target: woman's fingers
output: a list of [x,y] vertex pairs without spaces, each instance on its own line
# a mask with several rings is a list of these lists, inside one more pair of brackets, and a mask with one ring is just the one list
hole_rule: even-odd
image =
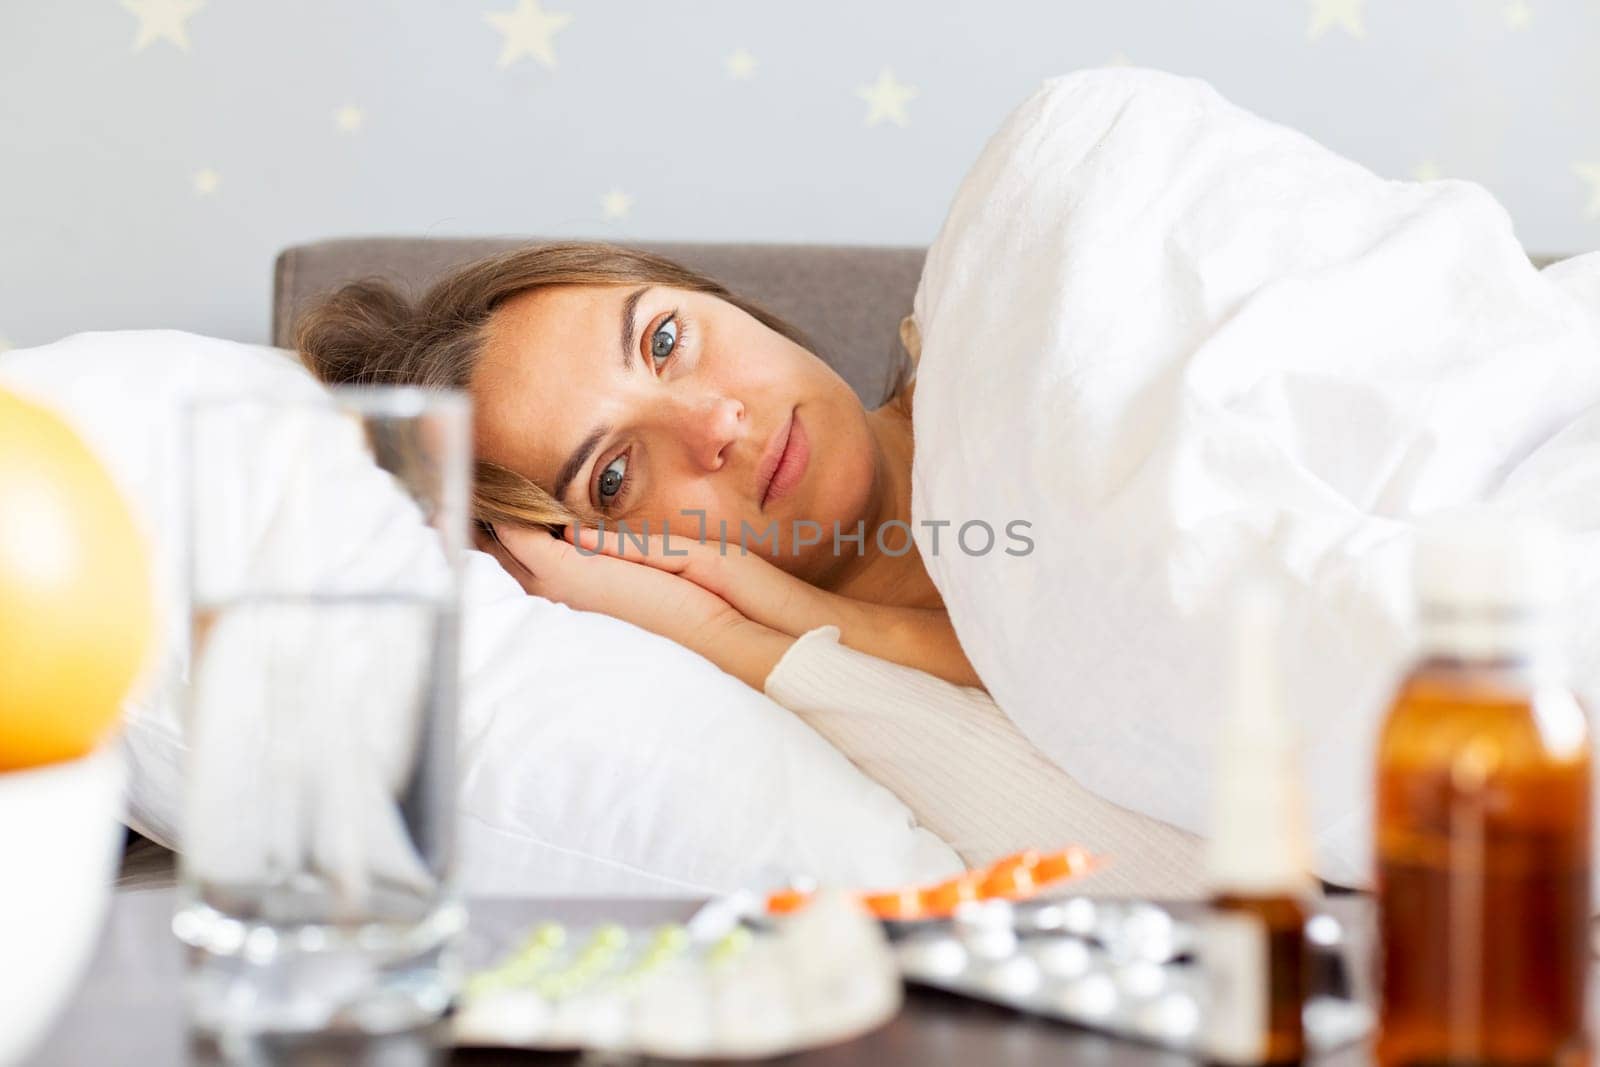
[[709,545],[680,537],[672,539],[665,535],[635,535],[568,524],[564,529],[564,542],[580,554],[591,557],[601,554],[646,564],[657,569],[681,574],[690,567],[692,558],[701,554]]
[[584,610],[595,610],[615,614],[615,590],[618,583],[615,574],[588,566],[594,560],[583,558],[571,546],[544,529],[501,525],[493,528],[494,537],[486,548],[522,586],[526,592]]
[[684,577],[724,599],[748,619],[795,636],[826,623],[837,622],[849,603],[784,571],[763,557],[746,552],[742,546],[689,540],[665,535],[623,537],[618,531],[601,531],[594,528],[568,526],[566,533],[574,552],[591,557],[602,555],[637,562]]
[[495,541],[535,578],[548,577],[555,569],[559,568],[574,551],[571,545],[555,537],[543,528],[516,527],[506,525],[494,527]]
[[544,530],[498,526],[495,555],[529,592],[577,609],[609,614],[687,644],[699,627],[729,620],[735,612],[725,600],[686,578],[641,565],[635,558],[621,559],[601,553],[583,553]]
[[528,570],[494,534],[474,533],[474,544],[477,549],[493,556],[505,571],[518,580],[526,592],[532,593],[536,592],[535,583],[531,574]]

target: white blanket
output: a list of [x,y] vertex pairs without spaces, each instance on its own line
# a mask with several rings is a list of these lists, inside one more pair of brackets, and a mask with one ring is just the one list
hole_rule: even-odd
[[[1116,803],[1203,832],[1212,736],[1223,701],[1227,609],[1241,577],[1271,577],[1288,589],[1291,710],[1302,728],[1319,874],[1359,884],[1367,877],[1371,753],[1377,723],[1410,641],[1408,565],[1413,533],[1423,515],[1453,506],[1486,503],[1545,513],[1580,533],[1579,599],[1600,601],[1600,254],[1540,272],[1529,264],[1503,208],[1482,188],[1466,181],[1388,182],[1295,132],[1241,111],[1200,81],[1135,68],[1081,72],[1047,83],[1006,121],[965,180],[928,259],[914,308],[923,343],[915,402],[914,521],[918,543],[972,662],[998,702],[1039,747],[1078,780]],[[1575,665],[1584,686],[1600,681],[1600,611],[1575,620]],[[951,535],[974,519],[1001,533],[985,555],[981,528],[969,529],[966,552]],[[1031,553],[1006,535],[1005,522],[1030,520]]]

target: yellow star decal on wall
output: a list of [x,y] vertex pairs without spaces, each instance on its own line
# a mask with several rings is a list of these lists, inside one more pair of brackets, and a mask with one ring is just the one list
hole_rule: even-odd
[[1531,24],[1533,13],[1531,6],[1524,0],[1514,0],[1505,6],[1503,14],[1507,28],[1514,31],[1519,31],[1525,29]]
[[518,0],[516,7],[508,11],[489,12],[483,18],[503,35],[503,43],[497,66],[503,68],[508,67],[527,55],[548,68],[554,68],[556,64],[553,46],[553,36],[572,22],[573,16],[567,13],[545,12],[536,0]]
[[890,121],[901,127],[907,126],[910,120],[905,105],[917,96],[918,92],[914,87],[898,82],[889,68],[883,68],[875,83],[856,88],[856,95],[868,103],[868,110],[864,120],[864,125],[873,126],[884,121]]
[[724,66],[727,77],[733,80],[747,80],[754,74],[757,64],[755,57],[746,48],[740,47],[724,59]]
[[1315,40],[1321,37],[1330,29],[1336,26],[1344,30],[1352,37],[1365,38],[1364,9],[1366,0],[1311,0],[1312,10],[1307,39]]
[[356,133],[360,131],[364,121],[364,110],[354,105],[345,105],[337,110],[334,114],[334,122],[339,131],[346,133]]
[[1584,218],[1591,220],[1600,219],[1600,162],[1580,162],[1573,165],[1573,171],[1589,185],[1589,199],[1584,211]]
[[1442,171],[1438,164],[1432,160],[1424,160],[1413,167],[1411,173],[1412,178],[1417,181],[1423,182],[1439,180],[1444,176]]
[[138,28],[132,48],[135,52],[141,51],[157,40],[165,40],[184,51],[188,51],[190,46],[187,30],[187,21],[205,6],[205,0],[121,0],[121,6],[138,18]]
[[601,198],[602,211],[606,219],[615,221],[624,218],[629,212],[633,203],[633,197],[622,190],[613,188]]
[[210,168],[205,168],[195,173],[192,180],[193,190],[197,196],[209,196],[216,192],[220,184],[221,177],[218,172]]

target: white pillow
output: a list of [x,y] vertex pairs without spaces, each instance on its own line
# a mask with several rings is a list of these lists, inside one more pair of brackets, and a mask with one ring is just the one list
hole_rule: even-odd
[[[690,651],[631,625],[529,596],[487,555],[471,552],[464,568],[461,659],[459,848],[463,889],[476,894],[698,894],[806,875],[837,884],[892,884],[943,877],[962,867],[950,846],[916,825],[907,807],[782,708]],[[322,387],[284,351],[173,332],[83,333],[48,346],[0,354],[0,384],[50,405],[69,419],[105,462],[151,536],[164,632],[143,683],[125,703],[124,743],[131,765],[128,823],[160,842],[179,845],[185,735],[181,709],[189,677],[182,570],[181,405],[194,394],[249,391],[282,397],[316,396]],[[379,496],[356,490],[371,474],[330,462],[324,491],[347,511],[328,530],[348,538],[352,566],[405,566],[405,553],[426,542],[426,529]],[[278,465],[263,447],[232,458],[246,492],[218,492],[212,501],[258,559],[269,552]]]

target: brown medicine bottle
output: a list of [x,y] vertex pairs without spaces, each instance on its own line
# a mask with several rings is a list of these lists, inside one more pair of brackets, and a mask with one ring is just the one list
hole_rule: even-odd
[[1563,680],[1558,613],[1563,577],[1561,546],[1554,532],[1541,527],[1476,520],[1425,536],[1415,561],[1422,644],[1419,659],[1398,687],[1378,742],[1375,840],[1381,1000],[1375,1058],[1382,1064],[1587,1064],[1585,1013],[1590,881],[1590,740],[1585,712]]
[[1232,1065],[1297,1063],[1308,1054],[1302,1020],[1310,967],[1305,943],[1306,903],[1315,896],[1301,792],[1297,736],[1287,712],[1278,651],[1281,628],[1281,607],[1268,586],[1252,585],[1239,596],[1235,614],[1233,681],[1229,706],[1219,725],[1206,865],[1211,894],[1200,928],[1200,959],[1207,999],[1201,1047],[1207,1062]]

